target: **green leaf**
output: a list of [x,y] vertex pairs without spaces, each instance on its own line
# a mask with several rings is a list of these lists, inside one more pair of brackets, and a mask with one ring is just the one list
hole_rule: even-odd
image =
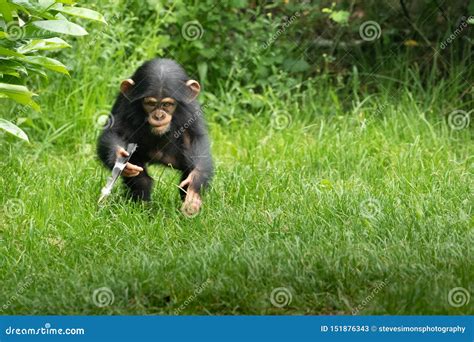
[[330,15],[329,17],[334,21],[339,24],[344,25],[348,24],[348,22],[350,14],[348,11],[340,10],[342,11],[333,11]]
[[10,60],[0,59],[0,72],[4,72],[5,70],[10,71],[12,70],[15,71],[22,73],[26,75],[27,71],[25,67],[22,63],[19,62],[14,60]]
[[16,71],[11,69],[6,68],[8,69],[3,70],[2,66],[0,66],[0,76],[1,74],[3,78],[3,75],[9,75],[18,78],[20,78],[20,76],[19,72]]
[[70,22],[66,20],[44,20],[39,21],[35,21],[31,23],[33,25],[41,29],[54,32],[75,36],[82,36],[88,34],[86,30],[80,26],[74,23]]
[[208,66],[206,62],[200,62],[198,65],[198,70],[199,78],[200,82],[204,85],[206,81],[207,76]]
[[68,75],[69,75],[69,73],[65,65],[64,65],[60,62],[54,59],[42,56],[24,56],[26,57],[21,60],[23,60],[29,63],[39,65],[47,69]]
[[31,11],[36,12],[41,12],[47,9],[44,7],[39,2],[35,1],[34,2],[27,0],[10,0],[8,1],[14,5],[17,5],[25,8]]
[[25,64],[26,69],[29,75],[37,74],[46,79],[48,78],[46,73],[44,69],[41,66],[33,64]]
[[34,26],[32,24],[28,24],[24,26],[24,30],[25,34],[24,35],[24,39],[47,39],[56,37],[58,34],[54,32],[44,30]]
[[20,78],[20,74],[19,73],[14,71],[2,72],[0,70],[0,77],[4,78],[2,77],[5,75],[7,75],[12,76],[18,78]]
[[5,1],[0,1],[0,12],[7,23],[11,22],[13,20],[12,11],[11,5]]
[[95,11],[86,8],[74,7],[66,6],[61,8],[60,6],[55,6],[54,10],[67,14],[75,16],[82,18],[101,22],[107,24],[103,15]]
[[56,3],[56,1],[54,0],[39,0],[38,2],[41,7],[46,9],[50,7]]
[[60,38],[54,37],[55,38],[43,39],[36,39],[32,41],[26,45],[22,46],[18,49],[19,52],[24,54],[28,53],[32,51],[43,50],[54,50],[66,48],[71,46],[66,42]]
[[62,13],[58,12],[57,14],[56,12],[55,19],[60,20],[68,20],[67,17],[65,17]]
[[48,12],[52,5],[53,5],[57,2],[54,0],[41,0],[37,1],[23,0],[7,0],[10,2],[14,5],[23,7],[32,12],[39,15],[45,15],[49,17],[52,15]]
[[14,8],[23,12],[29,15],[33,14],[38,17],[48,19],[52,19],[53,15],[47,11],[49,6],[48,3],[37,2],[33,2],[28,0],[9,0]]
[[19,138],[28,142],[29,142],[28,137],[24,131],[17,126],[15,125],[11,122],[0,118],[0,129],[1,129]]
[[296,72],[294,73],[303,72],[307,70],[310,69],[310,65],[303,59],[293,60],[295,59],[286,59],[284,63],[283,64],[284,69],[290,72]]
[[0,55],[6,56],[19,57],[24,57],[24,55],[15,51],[5,48],[1,46],[0,47]]
[[69,5],[72,5],[76,2],[73,0],[56,0],[57,3],[61,3]]
[[34,102],[32,98],[35,94],[29,91],[25,86],[9,84],[5,83],[0,83],[0,95],[4,95],[8,97],[21,104],[27,105],[31,106],[34,110],[40,111],[39,105],[35,102]]
[[249,5],[247,0],[231,0],[230,2],[230,6],[232,7],[239,8],[247,8]]

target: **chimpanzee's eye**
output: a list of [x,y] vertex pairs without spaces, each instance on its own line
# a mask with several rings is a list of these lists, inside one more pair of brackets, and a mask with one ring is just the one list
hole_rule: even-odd
[[170,97],[166,97],[162,99],[161,98],[160,107],[160,108],[170,110],[176,105],[176,103],[174,99]]
[[158,101],[156,99],[152,98],[145,98],[143,103],[144,103],[145,106],[155,107],[157,105]]

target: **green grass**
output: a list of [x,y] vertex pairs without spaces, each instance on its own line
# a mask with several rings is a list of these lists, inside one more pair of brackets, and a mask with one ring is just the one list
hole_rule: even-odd
[[[472,302],[460,308],[451,307],[446,298],[453,287],[463,287],[472,292],[473,263],[472,196],[472,143],[469,130],[452,132],[444,120],[427,120],[413,111],[413,107],[408,101],[396,107],[388,106],[382,115],[370,117],[362,129],[359,115],[316,117],[311,125],[293,119],[288,129],[272,129],[264,119],[228,125],[210,124],[217,171],[211,190],[206,194],[204,211],[194,219],[186,219],[178,212],[177,173],[157,167],[153,169],[156,182],[153,202],[149,206],[129,203],[118,190],[102,209],[95,204],[107,174],[94,157],[94,140],[80,141],[65,134],[43,152],[39,141],[27,147],[21,142],[8,142],[2,163],[2,202],[4,206],[0,251],[2,288],[0,302],[4,303],[15,297],[4,313],[17,314],[128,314],[173,313],[204,283],[201,290],[180,313],[271,314],[320,314],[349,313],[364,301],[381,282],[385,284],[359,313],[368,314],[474,314]],[[91,298],[94,289],[108,286],[114,293],[114,303],[102,309],[94,305]],[[277,287],[286,287],[292,294],[292,302],[282,309],[272,306],[269,294]],[[88,137],[94,129],[91,121],[80,133]],[[10,209],[19,200],[20,210]],[[370,199],[373,207],[363,207]]]
[[[474,298],[460,308],[449,304],[448,292],[460,286],[474,296],[473,212],[473,135],[470,127],[455,131],[445,122],[447,113],[470,106],[458,95],[467,91],[459,72],[464,69],[452,70],[452,77],[421,82],[416,70],[408,68],[400,84],[371,77],[332,81],[323,76],[300,87],[274,86],[258,94],[231,84],[233,80],[223,80],[221,89],[205,88],[204,96],[217,172],[211,188],[204,197],[204,212],[190,220],[179,213],[178,175],[170,169],[151,168],[156,181],[152,203],[144,205],[129,202],[118,188],[104,207],[97,207],[97,199],[108,174],[95,157],[98,115],[110,109],[121,78],[127,77],[140,62],[155,55],[159,42],[153,42],[151,34],[143,33],[143,43],[134,55],[128,55],[118,39],[117,45],[100,45],[105,36],[97,36],[92,45],[80,40],[62,60],[73,69],[71,78],[54,77],[38,86],[43,113],[32,114],[2,107],[1,118],[32,117],[21,125],[33,141],[28,145],[3,134],[0,188],[0,311],[4,314],[349,314],[358,307],[358,314],[474,314]],[[94,290],[107,287],[115,294],[113,303],[102,308],[93,303]],[[291,301],[281,309],[270,302],[272,290],[283,287],[291,294]],[[289,126],[278,127],[283,121],[269,119],[276,114],[291,120]]]

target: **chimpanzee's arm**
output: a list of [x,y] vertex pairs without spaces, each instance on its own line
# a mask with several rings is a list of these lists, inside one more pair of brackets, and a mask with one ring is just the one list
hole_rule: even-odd
[[201,189],[207,186],[212,178],[213,174],[213,163],[210,151],[209,137],[205,133],[192,136],[185,133],[184,153],[187,166],[187,173],[189,173],[188,181],[189,188],[199,193]]
[[117,157],[116,153],[118,147],[125,147],[126,143],[124,139],[111,127],[104,130],[101,134],[99,138],[98,149],[98,153],[99,157],[104,164],[110,169],[112,169]]

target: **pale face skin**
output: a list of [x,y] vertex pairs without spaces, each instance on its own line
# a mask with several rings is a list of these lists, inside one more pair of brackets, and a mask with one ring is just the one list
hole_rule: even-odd
[[173,98],[169,97],[163,98],[161,101],[153,97],[146,97],[143,101],[143,107],[145,111],[148,115],[148,122],[152,128],[152,133],[158,135],[162,135],[169,131],[172,117],[176,109],[176,102]]

